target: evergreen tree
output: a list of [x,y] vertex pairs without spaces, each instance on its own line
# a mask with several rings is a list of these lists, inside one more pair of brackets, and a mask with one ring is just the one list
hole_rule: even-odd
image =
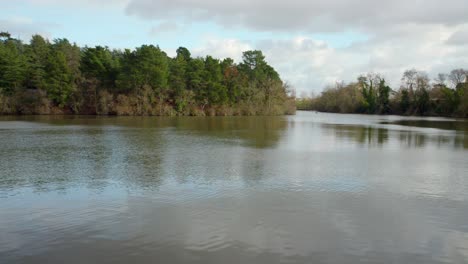
[[27,88],[45,90],[46,84],[46,68],[47,62],[51,47],[49,42],[39,35],[34,35],[31,40],[27,52],[28,65],[27,70]]
[[128,50],[126,50],[123,56],[121,64],[122,64],[122,71],[118,78],[119,85],[122,90],[131,90],[140,89],[147,85],[159,92],[164,92],[168,86],[168,82],[169,68],[167,55],[158,47],[151,45],[143,45],[132,52]]
[[19,40],[8,38],[4,40],[0,41],[0,92],[6,95],[11,95],[22,88],[26,77],[26,70],[27,63],[26,58],[24,55],[24,48],[22,44]]
[[58,50],[54,50],[49,54],[46,66],[46,86],[45,86],[48,97],[60,106],[64,107],[74,90],[73,81],[73,74],[67,64],[67,60],[65,55],[62,51]]
[[389,99],[391,88],[387,85],[386,84],[385,79],[381,79],[379,83],[378,90],[378,96],[377,101],[380,115],[381,114],[386,114],[390,112],[389,103],[390,103]]
[[[66,39],[56,39],[51,42],[38,35],[33,36],[28,44],[12,38],[8,32],[0,33],[0,91],[3,97],[7,97],[9,113],[13,109],[27,113],[50,113],[50,107],[58,107],[58,110],[92,114],[173,114],[175,109],[178,114],[212,114],[218,111],[229,111],[234,114],[231,108],[237,108],[236,113],[248,114],[263,113],[282,113],[286,109],[287,93],[278,73],[266,61],[261,51],[246,51],[242,64],[237,64],[231,59],[219,60],[210,56],[203,58],[192,58],[189,49],[182,47],[178,48],[176,58],[169,58],[158,46],[144,45],[132,50],[113,50],[101,46],[80,48]],[[46,95],[50,100],[42,100]]]
[[120,69],[119,68],[119,60],[115,53],[112,52],[108,47],[96,46],[95,48],[91,48],[87,47],[83,49],[80,68],[82,73],[88,78],[94,78],[100,81],[102,85],[106,87],[111,88],[115,87],[115,82]]
[[215,104],[223,104],[227,102],[227,90],[223,83],[223,77],[219,60],[215,59],[211,56],[207,56],[205,60],[205,66],[207,87],[206,88],[207,98],[210,104],[214,105]]

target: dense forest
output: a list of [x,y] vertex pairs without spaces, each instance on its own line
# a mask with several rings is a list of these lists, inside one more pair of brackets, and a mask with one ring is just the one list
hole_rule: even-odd
[[171,58],[157,46],[143,45],[132,50],[119,50],[101,46],[91,47],[80,47],[66,39],[56,39],[51,42],[39,35],[34,35],[27,45],[4,31],[0,36],[0,114],[72,114],[127,115],[270,115],[291,114],[295,113],[295,102],[287,85],[280,78],[274,68],[268,65],[262,52],[257,50],[243,52],[243,62],[237,64],[230,58],[219,60],[209,56],[204,58],[192,57],[188,49],[183,47],[178,48],[176,57]]
[[386,114],[411,115],[451,116],[456,117],[468,117],[468,70],[460,69],[453,70],[448,74],[440,73],[432,82],[426,73],[412,69],[404,72],[399,89],[395,90],[390,87],[382,76],[378,74],[369,74],[358,77],[357,81],[349,84],[339,83],[332,87],[328,87],[318,96],[307,97],[303,96],[296,101],[298,109],[305,110],[312,110],[324,112],[347,113]]

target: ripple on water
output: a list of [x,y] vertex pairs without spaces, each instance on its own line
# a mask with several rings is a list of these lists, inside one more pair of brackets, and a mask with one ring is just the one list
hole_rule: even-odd
[[429,123],[407,124],[382,124],[406,118],[300,113],[293,117],[221,118],[194,119],[186,118],[82,118],[58,120],[41,117],[0,123],[0,263],[129,263],[354,263],[466,263],[468,258],[468,179],[468,153],[465,146],[466,133],[456,123],[444,128],[424,127]]

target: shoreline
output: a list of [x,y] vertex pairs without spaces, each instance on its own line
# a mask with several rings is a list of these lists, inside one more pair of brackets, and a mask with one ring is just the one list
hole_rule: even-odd
[[350,115],[354,115],[375,116],[392,116],[405,117],[426,118],[445,118],[458,119],[466,121],[468,121],[468,118],[464,117],[454,116],[431,115],[415,115],[395,114],[379,114],[359,113],[348,113],[330,112],[326,112],[314,110],[305,110],[297,109],[296,112],[313,112],[325,114],[335,114]]

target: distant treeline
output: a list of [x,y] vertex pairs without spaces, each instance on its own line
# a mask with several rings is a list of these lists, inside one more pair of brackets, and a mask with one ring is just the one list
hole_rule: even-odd
[[349,84],[338,83],[333,87],[328,87],[318,97],[303,97],[296,100],[297,107],[301,110],[312,110],[324,112],[347,113],[386,114],[411,115],[425,115],[463,117],[468,117],[468,70],[460,69],[456,69],[447,74],[439,74],[435,80],[431,81],[425,73],[413,69],[405,71],[401,80],[401,87],[397,90],[390,88],[383,77],[378,74],[368,74],[364,76],[360,76],[357,81]]
[[267,64],[261,51],[247,51],[243,53],[243,61],[237,65],[230,57],[220,61],[210,56],[193,58],[187,48],[179,47],[176,57],[171,58],[157,46],[144,45],[132,50],[118,50],[100,46],[92,47],[80,47],[66,39],[56,39],[51,42],[38,35],[33,36],[28,45],[19,40],[12,38],[10,34],[3,32],[0,36],[0,114],[87,114],[110,115],[269,115],[292,114],[295,110],[294,98],[289,95],[288,87],[280,78],[274,68]]

